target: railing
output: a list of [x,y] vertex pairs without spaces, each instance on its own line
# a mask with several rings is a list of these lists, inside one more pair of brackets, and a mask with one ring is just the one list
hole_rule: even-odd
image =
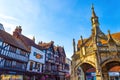
[[1,50],[0,56],[1,55],[2,56],[6,56],[6,57],[18,60],[26,62],[28,62],[28,57],[18,54],[14,52],[8,51],[10,50],[2,49]]
[[109,47],[107,46],[101,46],[103,47],[98,47],[99,51],[102,52],[109,52]]
[[16,68],[18,67],[13,68],[11,67],[5,66],[2,68],[10,70],[22,71],[25,71],[27,69],[23,68],[25,69],[21,68]]
[[25,71],[26,70],[24,66],[24,68],[22,67],[17,66],[13,67],[11,66],[7,66],[3,63],[0,63],[0,68],[10,70],[14,70]]

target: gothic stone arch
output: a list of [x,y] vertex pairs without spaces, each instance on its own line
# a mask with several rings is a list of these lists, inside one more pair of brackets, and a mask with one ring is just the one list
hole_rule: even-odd
[[[81,68],[83,73],[81,74],[84,74],[84,80],[85,80],[86,75],[85,74],[87,71],[88,70],[92,68],[95,68],[96,70],[95,63],[92,61],[90,60],[92,59],[88,60],[84,59],[86,60],[79,62],[76,68],[75,69],[76,75],[77,73],[77,71],[79,67]],[[76,80],[78,80],[77,78]],[[78,75],[78,77],[79,77],[79,76]]]
[[101,65],[102,72],[103,78],[105,80],[109,80],[109,71],[112,67],[116,66],[120,66],[120,59],[118,58],[115,58],[111,59],[104,61]]

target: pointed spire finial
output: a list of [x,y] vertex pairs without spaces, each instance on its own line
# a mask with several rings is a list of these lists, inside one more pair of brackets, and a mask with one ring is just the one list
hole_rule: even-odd
[[83,38],[81,34],[81,39],[83,45]]
[[76,47],[74,46],[76,46],[74,37],[73,40],[73,52],[75,55],[76,49]]
[[109,29],[108,31],[108,41],[111,45],[111,43],[115,43],[114,39],[113,39],[111,34]]
[[108,30],[108,34],[110,34],[110,30]]
[[109,39],[112,39],[112,37],[109,29],[108,31]]
[[95,11],[94,10],[94,5],[92,3],[92,17],[96,17]]
[[94,10],[94,4],[92,2],[92,10]]

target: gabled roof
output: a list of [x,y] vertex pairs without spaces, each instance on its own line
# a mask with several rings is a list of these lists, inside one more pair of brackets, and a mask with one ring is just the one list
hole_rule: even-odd
[[57,52],[58,48],[59,47],[54,46],[54,51]]
[[19,37],[19,40],[20,38],[22,42],[26,45],[30,47],[32,46],[36,48],[41,50],[41,47],[34,42],[34,41],[27,37],[21,34]]
[[66,56],[64,49],[64,47],[59,46],[57,47],[60,54]]
[[[119,40],[120,42],[120,32],[116,33],[111,34],[112,38],[116,40]],[[86,39],[84,39],[83,42],[85,45],[85,46],[89,46],[89,42],[91,42],[93,40],[89,38]],[[108,43],[107,40],[101,39],[102,44],[107,44]],[[78,48],[80,48],[82,41],[80,40],[78,40]],[[107,36],[108,36],[108,35],[107,34]]]
[[43,49],[47,49],[53,46],[54,42],[52,41],[48,43],[43,43],[41,42],[40,41],[38,45]]
[[8,33],[2,30],[0,30],[0,39],[1,39],[5,42],[11,45],[24,50],[27,51],[29,51],[25,45],[21,42],[22,41],[14,37]]
[[35,41],[34,42],[35,39],[34,37],[34,40],[30,39],[31,38],[25,37],[27,36],[22,35],[22,30],[21,26],[17,26],[15,30],[14,32],[13,30],[13,36],[18,39],[22,41],[26,47],[30,50],[31,49],[31,45],[32,46],[38,49],[41,49],[40,46],[38,46],[35,42]]
[[114,33],[112,34],[112,38],[115,39],[120,40],[120,32],[116,33]]

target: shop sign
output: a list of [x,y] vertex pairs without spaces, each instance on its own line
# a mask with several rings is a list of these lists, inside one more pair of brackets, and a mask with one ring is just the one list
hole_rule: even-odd
[[43,57],[44,56],[38,53],[34,52],[33,56],[34,55],[37,59],[42,59]]

